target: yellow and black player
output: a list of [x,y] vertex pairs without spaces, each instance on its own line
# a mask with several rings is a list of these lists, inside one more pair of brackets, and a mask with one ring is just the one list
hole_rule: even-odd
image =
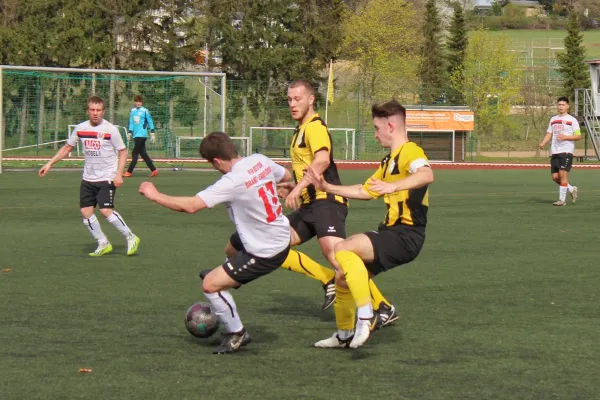
[[331,337],[315,343],[315,347],[359,347],[368,339],[370,332],[384,322],[374,312],[372,302],[371,277],[397,266],[405,264],[415,259],[423,246],[429,205],[428,187],[433,181],[433,173],[423,150],[416,143],[409,142],[406,130],[406,111],[401,104],[394,100],[383,104],[373,106],[372,111],[375,129],[375,137],[383,147],[391,150],[390,154],[383,159],[377,171],[363,184],[344,186],[330,184],[311,166],[305,175],[315,187],[332,195],[337,195],[352,199],[369,200],[383,196],[387,209],[385,218],[376,231],[353,235],[335,246],[335,258],[344,274],[335,282],[339,287],[335,307],[338,331]]

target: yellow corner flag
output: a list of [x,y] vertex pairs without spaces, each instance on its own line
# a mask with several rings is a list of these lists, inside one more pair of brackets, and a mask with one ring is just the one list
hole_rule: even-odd
[[334,88],[333,83],[334,79],[333,72],[333,63],[331,60],[330,64],[329,73],[328,83],[327,96],[327,101],[332,104],[333,104],[334,100]]

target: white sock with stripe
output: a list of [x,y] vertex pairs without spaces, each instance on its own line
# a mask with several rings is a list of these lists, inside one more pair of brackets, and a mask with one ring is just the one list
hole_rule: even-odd
[[83,218],[83,223],[88,229],[92,235],[99,243],[104,244],[109,242],[106,236],[103,232],[96,216],[93,213],[90,218]]
[[237,332],[243,330],[243,325],[239,316],[234,299],[227,290],[214,293],[205,293],[205,296],[211,304],[213,311],[224,325],[228,333]]
[[126,238],[130,238],[134,236],[134,235],[130,229],[124,221],[120,214],[115,211],[113,211],[113,212],[108,218],[107,216],[107,221],[123,234]]

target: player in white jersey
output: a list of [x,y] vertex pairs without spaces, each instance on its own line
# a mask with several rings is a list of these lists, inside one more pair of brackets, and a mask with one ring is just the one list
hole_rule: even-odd
[[176,211],[192,213],[224,203],[242,241],[243,248],[219,266],[203,276],[203,291],[213,310],[227,330],[222,343],[212,352],[217,354],[230,353],[249,343],[251,339],[240,319],[236,305],[228,289],[237,288],[279,268],[286,259],[290,250],[290,228],[288,219],[282,214],[282,206],[277,195],[276,183],[291,180],[291,173],[264,155],[256,154],[242,158],[238,154],[232,140],[224,132],[214,132],[203,138],[200,147],[200,155],[209,161],[216,170],[220,171],[223,175],[217,182],[193,196],[185,197],[174,197],[159,192],[151,182],[142,182],[139,192],[149,199],[165,207]]
[[123,172],[127,156],[126,148],[116,126],[103,119],[105,108],[104,101],[100,97],[94,96],[89,98],[87,106],[88,120],[76,126],[64,146],[39,171],[39,176],[44,177],[55,163],[61,160],[69,154],[77,143],[81,142],[85,158],[83,175],[80,190],[80,206],[83,222],[93,236],[98,242],[98,248],[89,256],[102,256],[112,252],[112,246],[103,232],[99,222],[94,213],[97,204],[101,213],[127,240],[127,255],[133,255],[137,253],[140,240],[130,229],[124,221],[120,214],[114,211],[114,200],[116,189],[123,184]]
[[552,204],[556,206],[566,206],[566,195],[569,191],[573,203],[577,201],[578,188],[569,184],[568,179],[568,173],[571,169],[575,145],[574,141],[580,140],[582,138],[579,124],[576,118],[568,114],[569,106],[569,101],[567,97],[560,97],[557,102],[558,115],[551,118],[546,134],[539,146],[542,150],[546,144],[551,140],[551,172],[553,181],[559,185],[559,200]]

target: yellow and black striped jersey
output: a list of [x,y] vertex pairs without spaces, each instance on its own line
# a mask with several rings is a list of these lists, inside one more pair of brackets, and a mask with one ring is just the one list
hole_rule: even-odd
[[[315,154],[321,150],[327,150],[330,155],[330,163],[327,169],[323,172],[323,176],[326,182],[337,185],[341,185],[341,183],[337,169],[333,159],[333,145],[330,134],[324,121],[320,118],[318,114],[314,114],[312,118],[300,126],[297,126],[292,139],[290,151],[292,162],[292,174],[295,182],[297,183],[302,180],[306,168],[312,164]],[[337,201],[343,204],[347,204],[347,199],[343,197],[329,194],[316,189],[313,184],[302,190],[302,205],[306,205],[318,200],[328,199]]]
[[[387,209],[387,214],[381,225],[389,227],[401,224],[413,226],[425,226],[427,222],[427,213],[429,205],[428,192],[428,185],[417,189],[399,191],[384,195],[384,199]],[[393,151],[383,159],[377,171],[368,179],[374,178],[391,183],[407,178],[419,168],[428,164],[428,160],[422,148],[413,142],[408,142]],[[378,198],[382,195],[369,190],[368,180],[363,185],[363,189],[374,198]]]

